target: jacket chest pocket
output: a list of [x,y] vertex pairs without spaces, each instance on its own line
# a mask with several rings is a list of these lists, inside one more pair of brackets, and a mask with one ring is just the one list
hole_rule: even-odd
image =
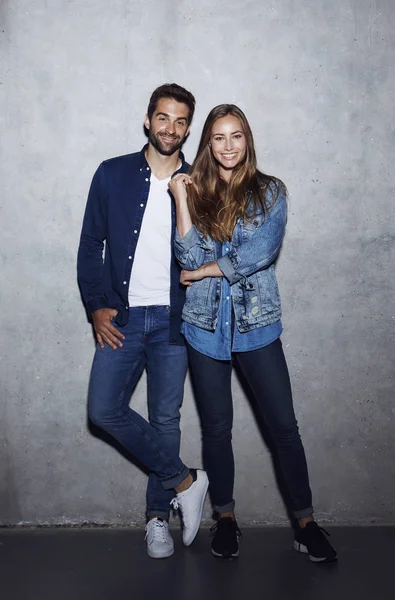
[[263,222],[263,217],[262,213],[257,213],[253,218],[245,220],[240,222],[240,231],[239,235],[240,235],[241,242],[245,242],[249,240],[253,236],[257,229],[257,228],[261,226]]

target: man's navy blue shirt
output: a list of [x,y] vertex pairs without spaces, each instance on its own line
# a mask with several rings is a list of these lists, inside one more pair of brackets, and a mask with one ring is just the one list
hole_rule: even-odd
[[[83,223],[78,254],[77,266],[78,278],[82,296],[89,314],[101,308],[113,308],[119,311],[115,321],[121,326],[125,325],[129,319],[128,291],[134,257],[149,194],[151,170],[145,157],[146,145],[140,152],[110,159],[100,164],[93,178],[88,197]],[[185,288],[180,283],[180,267],[174,255],[173,242],[171,246],[170,291],[170,344],[182,345],[184,341],[181,332],[181,314],[185,298]],[[172,206],[172,243],[174,238],[176,225],[176,214],[174,200]],[[184,156],[180,153],[182,164],[177,172],[188,172],[189,164],[185,162]],[[152,243],[155,244],[155,231],[152,231]]]

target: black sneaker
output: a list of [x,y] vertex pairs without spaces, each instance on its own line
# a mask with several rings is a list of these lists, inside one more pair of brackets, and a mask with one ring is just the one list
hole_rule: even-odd
[[294,549],[305,554],[309,554],[310,561],[317,563],[325,563],[332,562],[337,560],[337,554],[335,550],[331,545],[327,539],[330,534],[322,528],[315,522],[308,522],[304,529],[299,527],[297,528],[294,543]]
[[219,519],[215,525],[211,527],[210,531],[216,530],[211,546],[211,551],[214,556],[229,559],[238,557],[239,553],[239,538],[241,537],[241,533],[237,525],[237,522],[230,517],[225,517]]

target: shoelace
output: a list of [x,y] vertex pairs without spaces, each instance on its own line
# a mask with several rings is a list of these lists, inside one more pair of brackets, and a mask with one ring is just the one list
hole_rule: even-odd
[[170,505],[174,510],[178,510],[180,507],[180,505],[178,501],[177,497],[175,497],[170,501]]
[[[165,529],[165,522],[156,520],[152,528],[153,532],[153,537],[156,538],[160,537],[163,542],[166,540]],[[147,528],[146,534],[144,539],[147,539],[148,533],[148,525]]]
[[189,517],[185,515],[182,510],[182,502],[176,497],[175,497],[171,500],[170,504],[173,508],[175,510],[181,509],[181,519],[184,526],[184,527],[189,525],[188,518]]

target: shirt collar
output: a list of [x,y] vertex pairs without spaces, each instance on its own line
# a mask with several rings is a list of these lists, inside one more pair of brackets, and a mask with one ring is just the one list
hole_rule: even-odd
[[[145,168],[149,166],[147,161],[146,158],[145,153],[148,148],[149,143],[145,144],[140,153],[140,170]],[[179,158],[181,161],[181,166],[176,170],[174,174],[180,172],[186,172],[187,168],[186,169],[186,164],[184,155],[180,150],[179,154]]]

